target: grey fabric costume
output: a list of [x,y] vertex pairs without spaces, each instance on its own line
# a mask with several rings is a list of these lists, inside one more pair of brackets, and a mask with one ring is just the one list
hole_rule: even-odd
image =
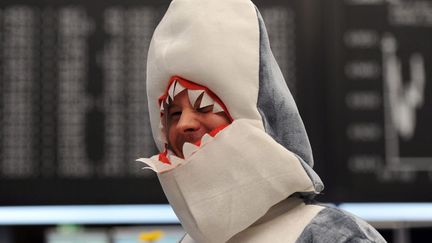
[[296,242],[370,242],[385,242],[385,240],[377,233],[375,229],[362,220],[355,216],[335,208],[326,208],[321,211],[310,223],[304,230]]
[[[156,98],[160,96],[169,77],[176,75],[208,87],[225,103],[234,120],[233,124],[224,129],[215,139],[213,143],[201,148],[182,164],[158,175],[166,195],[187,233],[181,242],[324,242],[386,242],[372,226],[357,217],[338,209],[310,203],[316,194],[320,193],[324,188],[320,178],[314,171],[311,148],[306,132],[295,103],[272,53],[263,20],[257,9],[247,0],[174,0],[153,37],[149,53],[147,82],[148,86],[149,107],[155,140],[160,142],[159,124]],[[197,45],[188,46],[184,39],[195,35],[194,28],[205,28],[205,35],[216,36],[226,28],[242,28],[243,23],[256,24],[259,43],[255,48],[259,48],[257,100],[252,106],[261,119],[256,120],[252,112],[244,111],[238,108],[228,94],[219,91],[226,91],[235,80],[212,80],[211,76],[206,76],[206,70],[220,68],[214,65],[212,57],[196,51]],[[185,72],[183,65],[176,65],[175,60],[183,53],[188,53],[187,48],[191,48],[191,61]],[[208,8],[209,6],[218,8],[214,15],[200,18],[199,13],[192,12],[182,13],[193,9]],[[238,20],[234,19],[224,20],[225,14],[235,7],[242,11],[251,6]],[[229,139],[237,139],[245,143],[252,150],[235,149],[236,143],[230,144]],[[244,171],[237,171],[242,166],[253,174],[250,181],[245,184],[240,176],[244,175]],[[298,171],[294,168],[301,168],[300,177],[286,178],[290,171]],[[193,61],[197,57],[203,61],[197,64],[199,70],[195,73]],[[236,54],[232,65],[239,65],[239,71],[243,68]],[[283,163],[287,163],[288,171],[278,174]],[[254,180],[262,184],[256,184],[256,190],[250,190]],[[210,164],[206,159],[206,153],[210,153],[209,160],[214,159]],[[182,28],[173,28],[174,23]],[[208,27],[216,24],[214,30]],[[198,16],[196,20],[188,16]],[[239,102],[244,102],[244,98],[239,98]],[[261,145],[269,145],[267,150]],[[217,151],[220,146],[225,151]],[[195,39],[199,40],[201,31]],[[255,16],[250,19],[243,16]],[[256,212],[251,205],[256,205]],[[205,66],[207,60],[211,65]],[[262,153],[254,151],[263,149]],[[197,180],[190,181],[191,176]],[[190,57],[183,54],[186,60]],[[227,179],[227,183],[219,182]],[[221,210],[220,214],[213,210]],[[220,166],[214,164],[221,162]]]
[[[323,190],[323,185],[319,177],[312,168],[313,164],[312,154],[308,140],[301,121],[291,94],[288,89],[279,67],[276,62],[271,51],[269,41],[264,22],[257,8],[257,14],[259,22],[260,32],[260,91],[258,105],[267,132],[277,141],[298,154],[305,169],[319,191]],[[296,242],[321,242],[325,243],[338,242],[386,242],[378,232],[371,226],[360,218],[336,208],[327,207],[319,212],[319,213],[305,228]],[[307,165],[304,161],[308,161]]]

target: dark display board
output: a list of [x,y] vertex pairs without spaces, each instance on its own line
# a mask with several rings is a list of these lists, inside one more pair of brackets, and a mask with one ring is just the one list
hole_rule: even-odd
[[432,1],[411,1],[405,0],[395,1],[373,0],[345,0],[332,4],[333,23],[329,24],[326,32],[329,36],[327,44],[329,48],[328,59],[330,64],[329,69],[327,98],[330,110],[327,119],[329,130],[327,140],[331,142],[327,164],[331,163],[334,178],[329,197],[336,201],[432,201],[432,195],[429,188],[432,183],[432,64]]
[[[156,177],[152,172],[141,170],[142,165],[134,160],[157,153],[151,134],[147,112],[145,81],[147,49],[154,29],[168,6],[169,0],[84,1],[80,0],[56,1],[5,0],[0,3],[0,205],[167,203]],[[273,51],[298,105],[313,146],[316,169],[326,183],[326,189],[320,200],[337,202],[356,201],[431,201],[432,194],[427,192],[432,180],[431,98],[432,34],[432,1],[339,0],[323,2],[318,0],[268,1],[255,1],[266,23]]]
[[[154,173],[141,169],[142,164],[134,161],[140,157],[146,157],[157,153],[150,130],[147,108],[145,84],[147,51],[153,30],[167,8],[169,1],[79,1],[18,1],[14,0],[0,2],[0,205],[91,204],[167,203]],[[263,1],[260,10],[267,23],[273,49],[285,76],[294,93],[297,89],[297,59],[297,19],[301,1],[289,3]]]
[[166,203],[165,199],[154,174],[141,170],[142,165],[134,159],[156,153],[148,122],[145,81],[147,50],[152,33],[166,6],[166,2],[118,1],[14,1],[1,1],[0,8],[0,91],[1,95],[0,110],[1,117],[0,140],[0,204],[62,204],[97,203]]

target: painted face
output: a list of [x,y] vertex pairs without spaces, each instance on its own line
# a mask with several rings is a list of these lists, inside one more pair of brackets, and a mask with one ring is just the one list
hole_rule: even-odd
[[165,110],[165,125],[168,147],[170,149],[178,156],[184,158],[182,149],[185,142],[194,143],[200,140],[203,135],[221,126],[230,124],[229,118],[227,116],[224,111],[214,113],[213,109],[214,104],[204,106],[200,103],[203,102],[203,95],[199,96],[196,100],[194,104],[190,103],[189,95],[186,89],[176,95],[170,104],[168,104]]

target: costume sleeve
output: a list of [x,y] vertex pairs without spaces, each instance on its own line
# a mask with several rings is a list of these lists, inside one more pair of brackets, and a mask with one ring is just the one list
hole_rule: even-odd
[[304,230],[296,242],[299,243],[309,242],[320,243],[343,243],[347,242],[354,243],[367,243],[371,242],[378,243],[385,243],[386,241],[373,227],[363,220],[338,208],[330,208],[323,209],[311,222]]

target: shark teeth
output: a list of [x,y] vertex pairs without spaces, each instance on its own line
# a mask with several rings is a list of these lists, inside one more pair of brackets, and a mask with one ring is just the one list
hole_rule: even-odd
[[209,106],[214,104],[214,102],[212,98],[205,93],[204,93],[202,98],[201,101],[199,108],[201,108]]
[[135,160],[138,162],[141,162],[145,164],[145,166],[141,169],[150,169],[156,172],[158,172],[158,168],[156,164],[157,163],[161,163],[158,161],[153,161],[152,159],[148,158],[140,158]]
[[161,102],[160,107],[160,111],[163,112],[164,110],[164,106],[163,102]]
[[176,79],[171,85],[168,91],[168,95],[171,97],[172,101],[176,95],[180,92],[185,89]]
[[172,99],[174,99],[174,96],[173,95],[175,87],[177,82],[174,82],[174,84],[173,82],[169,88],[168,92],[168,96]]
[[213,137],[211,136],[207,133],[206,134],[205,133],[201,139],[201,146],[205,145],[206,144],[212,140],[213,140]]
[[183,145],[183,154],[185,159],[189,158],[199,147],[191,143],[185,142]]
[[222,112],[224,112],[224,110],[219,104],[215,102],[213,108],[213,113]]
[[173,97],[174,97],[184,90],[186,89],[186,88],[182,86],[179,82],[176,82],[175,87],[173,93]]
[[200,146],[195,145],[187,142],[183,144],[183,151],[184,159],[178,157],[169,149],[167,156],[171,164],[159,162],[159,155],[156,155],[150,158],[140,158],[136,159],[137,162],[141,162],[146,165],[141,169],[148,169],[153,171],[157,173],[163,173],[171,170],[179,166],[187,163],[189,158],[202,146],[212,141],[214,138],[206,132],[201,139]]
[[202,90],[192,90],[188,89],[188,97],[191,105],[194,106],[195,103],[199,96],[203,93],[205,92]]
[[174,83],[172,83],[168,91],[168,95],[173,101],[174,97],[185,89],[186,89],[185,87],[181,85],[178,81],[174,81]]

